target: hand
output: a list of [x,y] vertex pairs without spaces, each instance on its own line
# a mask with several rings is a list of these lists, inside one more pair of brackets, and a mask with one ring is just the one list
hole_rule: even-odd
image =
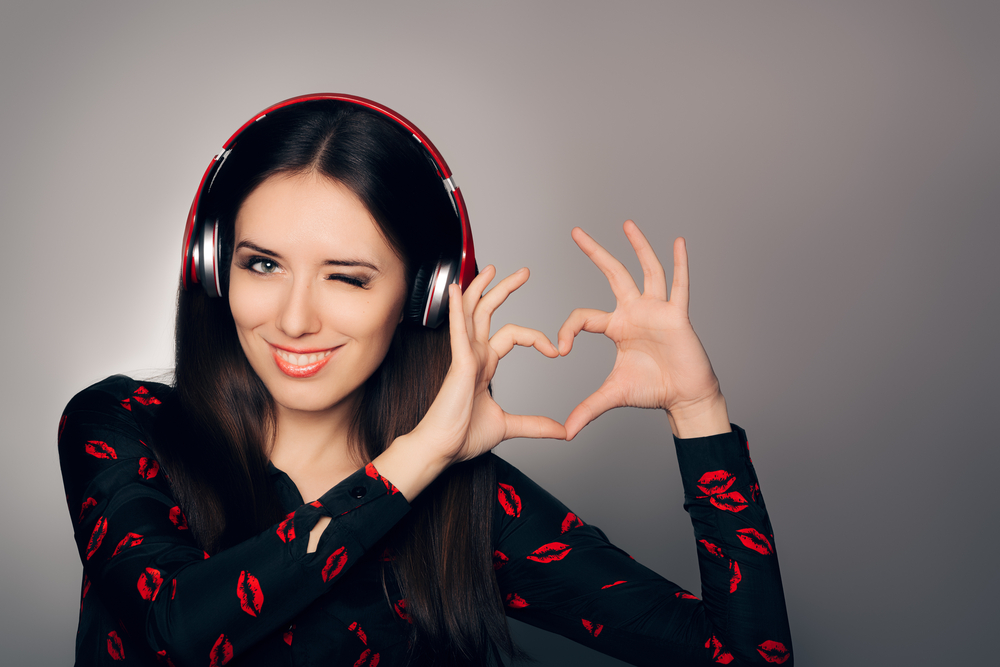
[[577,244],[607,277],[617,301],[615,310],[610,313],[593,309],[575,309],[558,331],[559,353],[564,356],[570,352],[575,336],[581,332],[602,333],[616,343],[617,355],[613,369],[599,389],[574,408],[565,423],[567,439],[572,439],[587,424],[606,411],[619,406],[662,408],[667,411],[674,433],[680,437],[694,437],[730,431],[728,417],[718,381],[705,350],[693,329],[688,316],[689,280],[685,239],[677,238],[674,243],[674,271],[669,301],[664,271],[652,248],[634,222],[627,220],[623,228],[638,257],[644,274],[644,288],[641,294],[625,266],[578,227],[571,234]]
[[497,272],[493,266],[487,266],[472,282],[463,295],[458,285],[449,286],[449,323],[451,339],[452,362],[438,395],[413,433],[437,451],[449,464],[470,459],[487,452],[504,440],[516,437],[565,439],[566,431],[563,425],[548,417],[507,414],[494,400],[487,389],[495,373],[499,361],[516,345],[533,347],[549,358],[559,357],[558,349],[539,331],[511,324],[504,325],[493,337],[489,337],[492,315],[508,296],[527,281],[530,272],[523,268],[499,282],[494,288],[482,294]]

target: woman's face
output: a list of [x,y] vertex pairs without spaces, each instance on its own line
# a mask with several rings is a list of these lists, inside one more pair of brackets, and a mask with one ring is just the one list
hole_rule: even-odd
[[407,291],[404,264],[380,233],[367,208],[346,186],[314,172],[304,174],[278,175],[268,178],[246,198],[235,221],[235,244],[230,276],[229,299],[240,342],[250,363],[282,410],[321,411],[336,407],[352,397],[383,360],[402,314]]

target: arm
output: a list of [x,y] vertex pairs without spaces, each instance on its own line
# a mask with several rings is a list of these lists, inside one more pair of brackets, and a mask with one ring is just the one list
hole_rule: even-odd
[[569,638],[635,665],[792,664],[787,617],[769,520],[748,455],[744,431],[734,426],[731,432],[702,438],[675,440],[685,495],[685,506],[693,521],[702,582],[702,600],[638,563],[608,541],[602,530],[587,524],[515,468],[503,462],[498,467],[500,487],[496,522],[501,526],[495,559],[498,582],[510,616]]
[[[107,627],[109,652],[127,644],[147,644],[152,652],[167,656],[177,665],[222,664],[290,620],[337,581],[365,551],[407,512],[410,505],[373,466],[354,473],[321,497],[316,504],[303,505],[282,522],[248,540],[209,558],[196,544],[166,480],[166,475],[143,442],[145,435],[133,415],[137,395],[154,410],[159,399],[148,393],[138,393],[139,384],[119,375],[82,392],[71,401],[60,424],[59,450],[68,503],[87,580],[84,590],[84,614],[89,596],[97,596],[125,627]],[[310,532],[323,517],[331,517],[312,554],[306,551]]]

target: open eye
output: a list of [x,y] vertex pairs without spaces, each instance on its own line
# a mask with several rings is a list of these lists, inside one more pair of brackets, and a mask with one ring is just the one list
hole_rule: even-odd
[[275,273],[280,270],[279,266],[274,260],[260,257],[253,257],[246,262],[245,267],[256,273],[267,274]]

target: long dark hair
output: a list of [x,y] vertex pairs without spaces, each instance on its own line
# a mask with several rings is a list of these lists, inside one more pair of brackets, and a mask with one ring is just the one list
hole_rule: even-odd
[[[420,265],[444,252],[443,243],[460,243],[459,224],[448,197],[427,156],[411,136],[378,115],[348,103],[326,100],[301,103],[278,111],[243,133],[213,185],[206,204],[219,216],[222,248],[222,298],[211,299],[200,288],[179,292],[176,331],[176,428],[184,430],[160,454],[171,473],[171,481],[196,538],[210,554],[229,547],[281,520],[283,514],[268,477],[268,451],[274,437],[275,413],[271,396],[246,359],[239,342],[227,296],[235,217],[244,199],[261,183],[272,175],[316,172],[344,184],[365,204],[384,236],[405,264],[410,287]],[[412,620],[411,655],[418,664],[477,665],[492,662],[498,648],[511,657],[524,655],[512,643],[492,565],[491,525],[496,483],[492,457],[484,456],[451,467],[414,501],[412,511],[386,538],[395,545],[396,557],[391,565],[407,600],[407,612]],[[374,459],[397,437],[413,430],[435,398],[451,361],[448,325],[431,330],[405,320],[397,328],[384,361],[365,383],[352,434],[352,451],[359,464]]]

